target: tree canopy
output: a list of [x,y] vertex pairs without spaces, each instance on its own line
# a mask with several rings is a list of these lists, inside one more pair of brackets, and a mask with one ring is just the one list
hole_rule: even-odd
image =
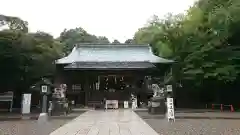
[[67,54],[71,51],[75,44],[80,43],[110,43],[107,37],[103,36],[97,36],[90,34],[85,30],[83,28],[79,27],[80,28],[70,29],[69,30],[65,29],[60,35],[59,40],[63,45],[64,47],[64,53]]
[[7,88],[5,90],[11,89],[15,89],[19,87],[23,87],[25,88],[29,86],[33,81],[45,76],[52,75],[54,68],[53,61],[61,56],[62,52],[62,47],[60,43],[54,40],[52,36],[42,32],[36,33],[23,33],[20,31],[6,30],[4,31],[0,31],[0,61],[1,65],[0,69],[1,79],[0,83],[3,88]]
[[119,41],[115,39],[112,43],[113,44],[120,44],[120,41]]
[[154,18],[147,26],[140,29],[135,33],[134,40],[138,43],[150,43],[153,47],[156,54],[167,58],[171,58],[181,63],[183,74],[184,72],[184,77],[189,77],[196,78],[196,74],[202,79],[212,78],[214,79],[228,81],[234,81],[239,74],[238,66],[239,66],[237,61],[239,57],[237,36],[239,29],[237,25],[240,19],[237,15],[240,11],[238,6],[240,2],[236,0],[223,1],[219,0],[201,0],[188,10],[187,15],[168,15],[166,19],[160,20]]
[[0,13],[0,28],[4,26],[6,26],[11,30],[20,30],[24,32],[28,32],[28,22],[26,21],[24,21],[17,17],[8,16],[2,15]]
[[154,53],[160,56],[178,61],[174,66],[175,68],[176,81],[183,83],[186,85],[191,83],[193,89],[204,88],[210,88],[215,87],[221,89],[221,86],[231,84],[235,82],[239,82],[240,53],[238,36],[240,31],[240,18],[238,15],[240,12],[240,1],[236,0],[198,0],[187,12],[187,14],[181,14],[175,15],[169,14],[163,19],[159,19],[155,16],[149,21],[147,26],[141,28],[135,33],[134,42],[139,43],[148,43],[152,45]]
[[66,55],[71,51],[75,44],[80,43],[110,43],[107,37],[103,36],[97,36],[90,34],[81,27],[73,29],[68,30],[64,30],[56,40],[52,35],[47,33],[40,31],[33,33],[28,33],[28,22],[24,21],[17,17],[8,16],[0,15],[0,62],[1,64],[0,69],[1,75],[0,82],[3,91],[14,90],[27,90],[33,84],[37,81],[44,77],[52,77],[54,73],[55,69],[54,61]]

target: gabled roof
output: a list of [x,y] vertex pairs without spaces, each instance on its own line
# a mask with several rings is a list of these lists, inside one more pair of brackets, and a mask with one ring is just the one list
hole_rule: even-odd
[[168,60],[154,55],[151,50],[151,47],[148,45],[143,45],[123,44],[94,44],[88,43],[90,44],[77,44],[69,55],[63,58],[56,60],[56,64],[69,64],[79,62],[140,62],[161,63],[169,63],[173,62],[172,60]]

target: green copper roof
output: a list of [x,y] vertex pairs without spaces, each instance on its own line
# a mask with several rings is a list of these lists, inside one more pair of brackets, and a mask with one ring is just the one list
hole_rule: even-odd
[[63,58],[56,60],[56,64],[68,64],[78,62],[141,62],[160,63],[169,63],[173,62],[172,60],[168,60],[154,55],[151,50],[151,47],[148,45],[142,45],[122,44],[77,44],[73,49],[71,53],[67,56]]

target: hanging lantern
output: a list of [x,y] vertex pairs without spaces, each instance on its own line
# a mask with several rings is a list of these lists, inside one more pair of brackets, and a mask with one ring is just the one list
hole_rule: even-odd
[[108,82],[108,78],[106,76],[105,83],[105,90],[108,90],[109,89]]
[[100,84],[99,82],[96,82],[96,90],[99,90]]
[[96,86],[96,90],[99,90],[100,88],[100,76],[97,77],[96,85],[94,86]]

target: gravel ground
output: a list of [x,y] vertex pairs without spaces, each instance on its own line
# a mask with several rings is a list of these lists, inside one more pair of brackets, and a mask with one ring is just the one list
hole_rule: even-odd
[[[40,124],[36,121],[38,120],[24,120],[4,121],[0,121],[0,135],[48,135],[49,134],[60,127],[78,116],[84,112],[78,112],[76,113],[70,114],[69,116],[63,117],[65,116],[59,117],[55,117],[48,122],[43,124]],[[2,131],[2,134],[1,133]]]
[[[192,118],[193,119],[183,119],[185,118],[178,119],[177,118],[175,122],[167,122],[167,120],[162,118],[164,117],[163,116],[157,115],[150,115],[146,112],[137,112],[137,114],[141,117],[156,131],[161,135],[240,135],[240,121],[237,117],[237,119],[206,119],[204,116],[203,119],[199,119],[201,118],[196,119]],[[190,114],[193,115],[204,115],[202,114]],[[228,112],[227,116],[231,115]],[[189,115],[189,112],[188,114],[185,115]],[[237,114],[232,114],[235,115]]]
[[16,121],[12,121],[2,122],[0,123],[0,127],[4,135],[47,135],[50,133],[63,125],[69,121],[65,119],[66,120],[52,120],[45,124],[39,125],[36,120],[32,120]]

